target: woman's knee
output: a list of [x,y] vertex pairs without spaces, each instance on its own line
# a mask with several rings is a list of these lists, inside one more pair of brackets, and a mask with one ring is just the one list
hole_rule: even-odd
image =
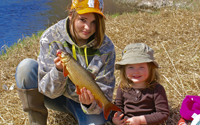
[[103,112],[100,114],[93,114],[89,115],[85,114],[85,118],[81,117],[83,118],[79,117],[78,119],[79,123],[79,125],[101,125],[105,123],[106,121],[104,117]]
[[48,97],[45,96],[44,98],[45,106],[50,109],[62,112],[68,112],[69,114],[67,107],[67,100],[66,102],[67,98],[63,96],[58,97],[54,99],[52,99]]
[[16,69],[15,80],[16,78],[17,87],[21,88],[22,89],[28,89],[37,88],[38,74],[38,65],[37,61],[33,59],[27,58],[20,62]]

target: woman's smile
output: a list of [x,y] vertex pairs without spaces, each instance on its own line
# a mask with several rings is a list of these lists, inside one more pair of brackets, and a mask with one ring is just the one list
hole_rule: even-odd
[[84,36],[85,35],[87,35],[91,32],[87,31],[83,31]]

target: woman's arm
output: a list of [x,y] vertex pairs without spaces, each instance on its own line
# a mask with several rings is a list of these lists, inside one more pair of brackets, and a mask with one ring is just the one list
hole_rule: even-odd
[[[40,53],[38,59],[38,65],[39,63],[38,72],[38,88],[40,92],[47,96],[51,98],[55,98],[61,96],[65,90],[66,80],[66,79],[63,74],[63,72],[58,70],[55,65],[54,59],[56,58],[56,53],[59,48],[57,44],[58,43],[54,43],[50,44],[53,39],[49,39],[52,38],[49,31],[46,31],[42,36],[40,40]],[[51,44],[51,49],[50,47]]]

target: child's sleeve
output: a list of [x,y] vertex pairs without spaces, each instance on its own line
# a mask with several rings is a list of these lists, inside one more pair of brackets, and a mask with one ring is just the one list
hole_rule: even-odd
[[148,125],[152,125],[161,123],[165,121],[165,119],[166,121],[169,115],[169,109],[168,102],[165,90],[163,86],[159,84],[155,87],[154,96],[155,108],[155,112],[151,114],[147,115],[145,115],[146,120]]
[[[120,85],[117,89],[116,96],[114,104],[120,108],[122,112],[119,112],[118,110],[118,116],[122,114],[124,111],[124,107],[123,103],[124,105],[123,100],[124,102],[123,97],[123,92],[121,88],[120,89]],[[117,111],[112,111],[110,115],[111,117],[111,121],[113,117],[116,112]]]

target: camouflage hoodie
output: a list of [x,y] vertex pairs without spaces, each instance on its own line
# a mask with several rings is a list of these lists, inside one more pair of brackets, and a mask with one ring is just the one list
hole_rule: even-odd
[[[40,53],[38,57],[38,65],[39,63],[38,72],[38,88],[40,92],[47,96],[51,98],[56,98],[63,95],[77,102],[79,102],[78,96],[75,91],[76,87],[68,78],[69,77],[64,77],[63,72],[58,71],[55,66],[54,60],[57,56],[56,55],[57,49],[61,49],[71,54],[77,58],[77,62],[96,76],[96,81],[104,93],[106,97],[110,100],[112,100],[113,92],[115,86],[114,67],[115,59],[116,57],[113,43],[105,34],[104,41],[99,49],[92,49],[95,41],[93,34],[89,39],[86,45],[79,47],[72,40],[70,36],[68,27],[69,19],[67,18],[60,21],[49,28],[45,31],[41,37],[40,42]],[[98,106],[96,102],[93,102],[90,107],[86,107],[81,104],[83,111],[88,114],[98,114],[102,112],[102,109]]]

